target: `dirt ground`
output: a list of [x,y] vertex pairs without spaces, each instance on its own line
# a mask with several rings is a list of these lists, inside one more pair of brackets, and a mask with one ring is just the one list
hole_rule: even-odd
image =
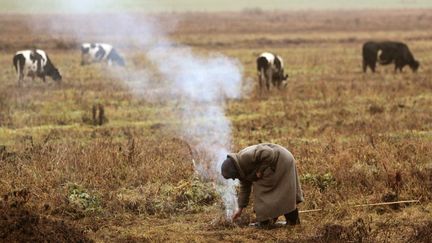
[[26,207],[29,197],[29,191],[23,190],[21,191],[16,191],[4,196],[0,210],[0,239],[4,242],[94,242],[87,237],[86,237],[84,232],[71,225],[71,224],[62,220],[54,219],[47,216],[41,215]]

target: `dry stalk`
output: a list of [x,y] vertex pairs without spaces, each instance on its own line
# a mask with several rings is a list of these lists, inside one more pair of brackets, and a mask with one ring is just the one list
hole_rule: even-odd
[[[401,200],[403,201],[385,202],[375,203],[365,204],[361,204],[349,206],[348,208],[352,208],[365,207],[374,206],[391,205],[405,203],[420,203],[420,200]],[[322,208],[318,209],[304,210],[299,211],[299,213],[306,213],[319,212],[325,210]]]

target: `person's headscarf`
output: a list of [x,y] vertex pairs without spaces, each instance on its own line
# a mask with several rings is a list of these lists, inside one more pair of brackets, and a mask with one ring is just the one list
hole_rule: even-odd
[[239,178],[239,174],[240,175],[235,164],[235,162],[232,158],[228,157],[227,158],[222,164],[221,169],[222,176],[226,179],[234,179]]

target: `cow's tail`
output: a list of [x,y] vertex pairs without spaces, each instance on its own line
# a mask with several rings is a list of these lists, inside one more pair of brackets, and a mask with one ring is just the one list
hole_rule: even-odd
[[15,55],[13,59],[13,64],[16,72],[19,73],[20,69],[19,65],[20,66],[18,62],[19,62],[19,60],[18,55]]
[[[15,68],[15,70],[18,76],[18,86],[21,86],[21,82],[23,78],[23,72],[24,72],[23,68],[25,64],[25,58],[23,61],[23,56],[22,54],[18,54],[14,56],[13,60],[13,64]],[[20,63],[20,59],[21,61],[23,63]]]
[[257,59],[257,71],[261,71],[263,68],[264,70],[268,69],[269,65],[269,63],[267,59],[264,57],[262,56]]
[[259,85],[260,89],[263,89],[266,84],[267,80],[266,79],[266,70],[268,70],[270,64],[269,63],[266,57],[260,56],[257,60],[257,69],[259,77]]
[[261,67],[260,71],[259,69],[258,78],[260,92],[262,92],[266,86],[267,79],[266,78],[266,69],[263,67]]

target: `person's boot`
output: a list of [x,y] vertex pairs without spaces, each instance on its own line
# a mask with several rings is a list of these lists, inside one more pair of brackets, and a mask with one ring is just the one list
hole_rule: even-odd
[[299,212],[297,208],[295,210],[289,213],[284,215],[286,219],[286,224],[289,225],[296,225],[300,224]]
[[271,220],[267,220],[263,221],[257,222],[257,227],[262,228],[269,228],[272,224]]
[[272,219],[268,220],[262,221],[255,223],[255,225],[256,227],[266,229],[270,229],[274,227],[275,225],[274,223],[276,222],[275,219]]

